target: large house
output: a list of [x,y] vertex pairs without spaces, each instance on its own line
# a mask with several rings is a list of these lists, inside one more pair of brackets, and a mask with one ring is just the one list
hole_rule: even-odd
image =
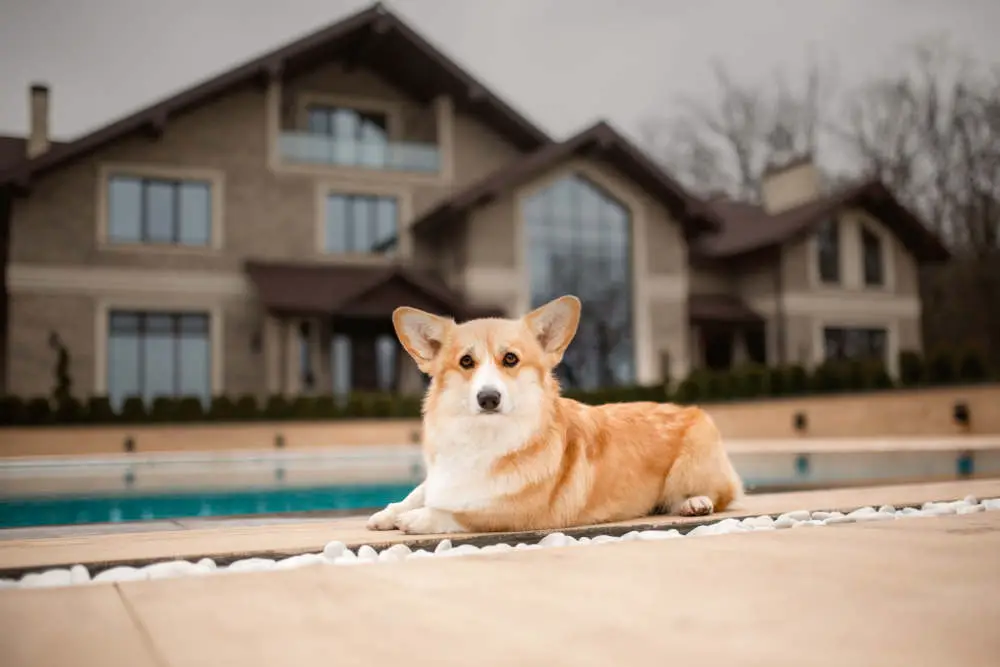
[[576,293],[586,304],[580,333],[567,358],[564,379],[572,386],[657,382],[701,366],[723,368],[746,361],[813,364],[830,357],[878,357],[894,371],[898,351],[921,348],[917,266],[948,257],[940,242],[876,181],[825,193],[808,158],[776,166],[763,182],[760,206],[693,197],[630,141],[603,122],[561,142],[552,139],[387,10],[377,5],[77,139],[57,145],[48,139],[49,90],[31,87],[29,136],[0,139],[0,207],[6,263],[2,327],[5,392],[47,396],[53,389],[57,348],[68,350],[74,393],[83,396],[227,395],[420,389],[423,379],[395,342],[389,314],[403,303],[462,319],[487,314],[517,315],[561,293]]

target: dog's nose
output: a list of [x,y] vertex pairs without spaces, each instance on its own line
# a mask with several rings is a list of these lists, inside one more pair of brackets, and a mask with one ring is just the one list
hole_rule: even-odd
[[499,407],[501,400],[501,396],[498,390],[488,387],[480,390],[476,396],[479,407],[484,411],[494,411]]

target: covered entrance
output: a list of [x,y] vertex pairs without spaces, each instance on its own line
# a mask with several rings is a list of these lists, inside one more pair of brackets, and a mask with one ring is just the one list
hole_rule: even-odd
[[723,371],[749,363],[767,364],[766,325],[764,318],[754,311],[738,297],[727,295],[692,295],[689,299],[689,319],[691,327],[692,355],[692,367]]
[[472,307],[434,275],[395,265],[286,264],[250,262],[246,269],[266,314],[263,338],[268,389],[271,394],[346,394],[352,392],[387,392],[411,394],[420,392],[424,385],[423,376],[398,342],[391,321],[392,310],[405,305],[461,320],[498,314],[497,310]]

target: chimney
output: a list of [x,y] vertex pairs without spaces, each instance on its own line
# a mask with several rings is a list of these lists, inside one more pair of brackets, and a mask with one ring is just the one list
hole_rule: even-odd
[[781,162],[774,163],[766,168],[762,176],[761,189],[761,198],[764,209],[768,214],[776,214],[813,200],[821,195],[821,187],[819,173],[810,154],[785,159]]
[[27,143],[27,158],[33,158],[46,152],[50,146],[49,131],[49,89],[47,85],[39,83],[35,83],[30,86],[29,101],[29,133]]

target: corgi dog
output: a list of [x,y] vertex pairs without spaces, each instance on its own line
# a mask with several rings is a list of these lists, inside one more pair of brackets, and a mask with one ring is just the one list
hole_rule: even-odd
[[576,333],[581,313],[581,300],[569,294],[554,300],[518,319],[484,318],[461,323],[405,306],[393,312],[394,327],[402,346],[431,381],[423,401],[423,451],[427,472],[425,480],[407,496],[371,516],[366,525],[370,530],[400,530],[409,534],[514,531],[553,529],[633,519],[661,511],[685,516],[706,515],[723,510],[743,495],[743,486],[723,446],[719,431],[707,413],[698,408],[649,401],[591,406],[563,397],[553,372]]

